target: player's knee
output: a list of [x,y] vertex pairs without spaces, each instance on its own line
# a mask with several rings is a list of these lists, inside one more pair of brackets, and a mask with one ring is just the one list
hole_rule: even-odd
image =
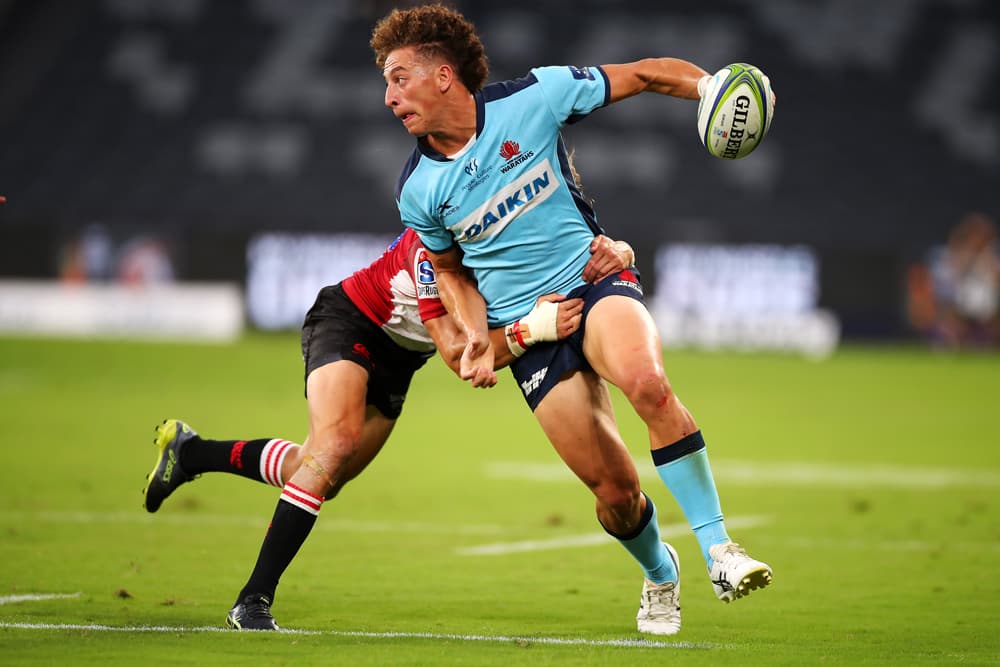
[[661,373],[653,369],[633,374],[620,387],[628,399],[640,414],[651,414],[669,408],[675,400],[675,395],[666,377]]
[[360,433],[353,435],[340,431],[333,435],[313,440],[308,452],[302,454],[300,467],[308,470],[322,482],[324,489],[324,498],[333,498],[350,478],[348,471],[351,470],[352,460],[357,456],[360,445]]
[[325,447],[316,447],[308,454],[314,461],[325,469],[328,473],[332,475],[344,467],[351,458],[357,447],[356,441],[338,441],[329,442]]
[[599,505],[604,507],[621,520],[625,521],[638,513],[637,510],[641,501],[641,491],[637,480],[608,480],[596,486],[594,490]]

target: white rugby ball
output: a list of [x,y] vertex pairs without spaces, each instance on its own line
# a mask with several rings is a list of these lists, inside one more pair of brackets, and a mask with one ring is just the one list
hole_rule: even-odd
[[737,63],[728,65],[716,72],[708,82],[698,106],[697,125],[701,141],[711,155],[725,159],[735,159],[744,157],[752,152],[765,137],[770,127],[774,111],[774,98],[768,77],[758,68],[745,63]]

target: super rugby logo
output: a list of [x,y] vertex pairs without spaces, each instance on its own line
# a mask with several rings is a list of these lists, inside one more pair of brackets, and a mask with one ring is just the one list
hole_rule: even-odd
[[415,259],[415,271],[417,294],[419,298],[439,298],[439,295],[436,283],[436,275],[432,264],[427,255],[426,251],[421,250]]
[[499,233],[519,215],[531,209],[547,199],[556,189],[556,178],[550,162],[546,159],[539,165],[531,169],[515,182],[494,195],[464,219],[448,227],[455,239],[462,242],[476,241],[491,237]]
[[430,284],[435,282],[435,275],[433,267],[429,260],[421,260],[417,266],[417,279],[420,284]]
[[500,156],[508,162],[499,169],[504,174],[514,167],[529,159],[534,155],[533,151],[529,151],[522,153],[519,144],[515,141],[509,140],[505,140],[501,145],[499,152]]

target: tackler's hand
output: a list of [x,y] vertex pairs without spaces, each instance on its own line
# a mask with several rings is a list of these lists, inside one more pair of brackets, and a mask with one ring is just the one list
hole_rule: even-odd
[[590,245],[591,256],[583,271],[582,278],[589,283],[596,283],[608,276],[617,273],[634,265],[635,258],[633,250],[629,244],[623,241],[615,241],[604,235],[596,235]]

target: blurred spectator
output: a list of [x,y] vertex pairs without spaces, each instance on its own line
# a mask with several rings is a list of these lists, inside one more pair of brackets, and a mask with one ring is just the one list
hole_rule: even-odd
[[968,213],[950,233],[946,245],[932,250],[926,264],[919,263],[911,266],[907,272],[908,315],[912,326],[938,344],[954,348],[994,346],[1000,343],[1000,251],[996,224],[985,213]]
[[112,281],[128,285],[136,285],[171,282],[175,279],[175,271],[168,247],[162,240],[154,236],[139,235],[128,238],[116,249],[116,244],[104,226],[96,224],[87,227],[77,236],[65,244],[61,250],[59,260],[59,279],[65,283],[82,283]]
[[117,278],[123,284],[133,285],[172,282],[174,278],[173,264],[166,246],[160,239],[152,237],[141,237],[130,240],[122,247],[118,263]]
[[99,224],[92,224],[87,226],[77,238],[71,240],[62,250],[59,261],[59,276],[62,281],[69,283],[81,283],[92,281],[106,280],[111,276],[113,263],[113,246],[111,238],[105,227]]

